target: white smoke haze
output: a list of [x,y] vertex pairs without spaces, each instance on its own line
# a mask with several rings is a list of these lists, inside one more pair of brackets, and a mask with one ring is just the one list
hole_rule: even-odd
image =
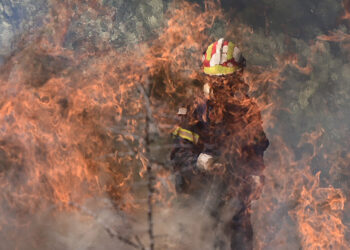
[[161,207],[155,210],[155,233],[157,236],[157,245],[156,249],[182,249],[186,250],[195,249],[200,249],[207,250],[214,249],[216,245],[221,244],[221,249],[230,249],[230,237],[228,228],[230,219],[238,212],[241,206],[238,200],[234,199],[226,206],[217,211],[218,215],[213,214],[214,210],[218,205],[215,198],[218,194],[214,187],[206,191],[204,197],[177,197],[170,207]]
[[[134,241],[137,235],[144,246],[149,242],[147,231],[148,226],[145,211],[141,209],[139,215],[130,216],[121,211],[117,212],[107,198],[97,198],[82,205],[71,205],[78,209],[71,211],[55,211],[54,207],[50,210],[35,214],[35,216],[21,219],[26,223],[20,227],[16,227],[14,231],[10,230],[5,225],[2,230],[1,249],[21,249],[26,250],[33,249],[82,250],[87,249],[91,250],[104,249],[137,249],[121,240],[117,236]],[[237,199],[220,211],[220,222],[210,214],[210,201],[187,198],[185,199],[178,198],[173,202],[171,207],[155,207],[154,213],[156,214],[154,221],[156,240],[156,249],[200,249],[207,250],[213,249],[214,242],[223,241],[226,249],[230,249],[230,238],[227,234],[227,222],[241,208]],[[12,215],[6,214],[7,219]]]
[[131,249],[128,245],[118,239],[117,236],[129,238],[132,233],[130,223],[125,215],[121,212],[117,213],[107,198],[97,198],[92,201],[89,201],[84,205],[72,211],[57,211],[54,206],[47,210],[34,214],[34,216],[24,216],[19,220],[18,214],[1,214],[8,219],[13,219],[16,223],[23,222],[22,226],[10,225],[5,225],[2,229],[0,249],[22,249],[26,250],[33,249],[64,249],[71,250],[75,249],[79,250],[88,249]]

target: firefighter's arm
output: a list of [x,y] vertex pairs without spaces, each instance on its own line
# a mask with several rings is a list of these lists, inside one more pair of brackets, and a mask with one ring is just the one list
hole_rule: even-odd
[[177,114],[181,123],[175,127],[171,133],[174,140],[174,147],[171,153],[170,157],[174,164],[174,165],[183,167],[186,166],[193,166],[196,164],[197,156],[202,150],[199,145],[198,140],[199,142],[199,135],[194,132],[188,128],[187,123],[188,123],[186,118],[187,114],[187,107],[180,107]]
[[[207,142],[196,133],[191,130],[185,129],[182,127],[177,127],[172,134],[185,140],[192,143],[194,147],[200,150],[197,155],[198,156],[195,162],[195,165],[199,170],[206,171],[210,170],[215,163],[216,155],[214,151],[210,149],[210,144]],[[195,111],[192,115],[194,116],[194,120],[197,120],[197,123],[193,125],[193,129],[200,131],[205,131],[205,121],[202,120],[202,116],[206,109],[205,105],[198,105]],[[183,107],[179,109],[178,114],[180,118],[186,118],[187,112],[187,108]]]

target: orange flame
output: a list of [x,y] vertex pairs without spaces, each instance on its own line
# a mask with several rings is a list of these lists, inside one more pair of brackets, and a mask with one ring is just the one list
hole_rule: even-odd
[[[33,42],[24,41],[22,47],[2,67],[0,75],[0,158],[5,169],[0,169],[0,209],[13,210],[33,214],[52,206],[67,210],[70,202],[83,203],[91,197],[108,194],[119,208],[129,211],[136,208],[145,210],[138,199],[144,197],[145,190],[134,186],[143,179],[147,165],[152,162],[146,154],[145,135],[146,110],[144,100],[138,89],[141,84],[149,91],[154,119],[161,136],[165,136],[176,124],[175,109],[180,105],[191,103],[194,95],[201,96],[201,91],[194,81],[205,78],[199,72],[200,54],[212,40],[207,31],[213,26],[215,19],[224,17],[219,1],[205,1],[204,11],[197,5],[182,1],[173,3],[167,23],[157,39],[137,45],[129,50],[118,52],[103,41],[95,51],[72,51],[62,48],[69,24],[76,16],[89,9],[93,18],[101,13],[110,13],[97,1],[92,0],[81,6],[73,14],[71,1],[54,1],[59,13],[51,13],[46,28],[55,32],[44,32],[43,36],[31,37]],[[305,133],[297,146],[312,145],[312,155],[303,154],[298,161],[293,151],[279,135],[273,135],[269,138],[272,143],[266,162],[268,166],[264,189],[258,221],[264,221],[265,214],[273,214],[280,203],[287,204],[295,200],[288,213],[295,221],[302,247],[308,249],[336,249],[346,246],[345,233],[347,229],[342,220],[346,199],[342,189],[333,186],[325,187],[320,182],[321,173],[313,174],[310,167],[313,160],[323,153],[321,140],[326,131],[320,126],[314,132]],[[273,129],[279,121],[276,112],[287,108],[280,106],[281,101],[276,93],[284,85],[286,67],[296,68],[302,74],[309,75],[313,72],[314,57],[309,58],[305,66],[301,66],[297,55],[275,55],[276,68],[251,67],[243,73],[243,81],[249,84],[251,94],[254,98],[240,100],[237,96],[229,100],[244,107],[258,107],[262,111],[265,130]],[[171,206],[175,193],[168,166],[158,169],[153,165],[156,174],[155,199],[162,205]],[[247,132],[260,129],[260,114],[251,108],[242,119],[242,124],[250,124],[237,132],[237,145],[240,140],[254,141]],[[325,49],[322,41],[349,42],[350,36],[341,31],[336,31],[327,36],[320,36],[312,46],[312,53]],[[331,155],[324,156],[333,162],[329,173],[342,171],[349,176],[347,165],[350,155]],[[282,242],[287,237],[278,235],[278,226],[272,225],[268,229],[274,233],[276,242]],[[235,25],[237,33],[253,34],[253,30],[243,25]],[[0,229],[17,220],[0,216]],[[263,249],[269,240],[267,236],[256,243],[258,249]],[[241,156],[245,153],[237,149],[233,153]],[[348,19],[349,11],[347,7],[343,19]],[[219,109],[216,118],[222,116]],[[222,168],[218,175],[225,174]],[[239,42],[239,35],[233,35]],[[344,1],[344,7],[348,5],[348,1]]]

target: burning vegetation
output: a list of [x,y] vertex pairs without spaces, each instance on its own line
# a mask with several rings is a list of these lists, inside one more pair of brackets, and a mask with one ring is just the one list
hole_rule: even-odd
[[[278,7],[264,2],[262,12],[250,23],[247,19],[252,11],[241,1],[228,12],[228,1],[204,1],[203,5],[185,1],[151,1],[137,5],[138,16],[146,16],[144,23],[129,14],[133,3],[118,1],[61,1],[51,0],[39,24],[16,36],[12,51],[3,57],[0,67],[0,249],[347,249],[350,240],[349,229],[349,116],[349,1],[344,0],[334,25],[326,25],[328,31],[303,39],[298,36],[306,31],[287,28],[275,23]],[[196,113],[195,104],[204,100],[203,83],[209,83],[215,96],[213,114],[210,118],[216,124],[223,124],[221,133],[211,130],[223,142],[218,151],[223,162],[204,174],[206,178],[197,180],[200,191],[177,193],[176,178],[170,155],[174,145],[171,134],[181,122],[176,114],[179,107],[187,107],[190,114]],[[234,41],[247,59],[247,69],[226,81],[209,79],[200,68],[203,51],[221,36]],[[257,157],[250,157],[257,141],[265,141],[264,149]],[[315,5],[311,9],[319,19],[325,8]],[[189,123],[198,123],[198,117],[192,116]],[[231,115],[234,122],[228,124],[226,114]],[[9,17],[9,9],[0,4]],[[236,160],[235,164],[228,164],[231,158]]]

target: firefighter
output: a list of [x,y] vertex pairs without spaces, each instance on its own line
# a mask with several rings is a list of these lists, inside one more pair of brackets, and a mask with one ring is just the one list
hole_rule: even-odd
[[248,95],[249,86],[242,80],[242,75],[246,62],[239,48],[233,43],[222,38],[209,46],[203,54],[202,63],[204,73],[203,88],[203,95],[198,97],[193,104],[180,108],[178,114],[180,122],[172,133],[174,140],[174,147],[170,155],[175,175],[175,185],[178,193],[187,193],[195,196],[208,195],[202,193],[214,182],[219,183],[216,187],[216,201],[212,208],[212,212],[218,211],[229,200],[235,197],[240,201],[240,208],[228,223],[231,230],[231,249],[250,249],[252,233],[249,209],[251,201],[258,199],[264,182],[263,171],[265,167],[263,161],[263,154],[269,144],[262,127],[260,112],[256,103]]

